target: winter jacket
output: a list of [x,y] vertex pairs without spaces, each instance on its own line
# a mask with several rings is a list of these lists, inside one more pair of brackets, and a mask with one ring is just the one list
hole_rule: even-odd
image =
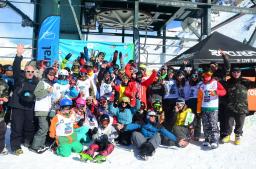
[[29,103],[24,102],[20,97],[19,94],[20,93],[25,90],[30,92],[33,93],[38,83],[38,79],[34,76],[31,80],[25,79],[24,74],[21,70],[21,62],[23,57],[18,57],[16,56],[13,63],[13,69],[14,85],[14,89],[13,94],[10,99],[8,104],[10,107],[25,110],[34,110],[34,106],[35,102]]
[[227,111],[231,111],[238,114],[247,114],[248,112],[248,104],[247,95],[248,89],[256,85],[246,79],[241,78],[237,79],[232,78],[227,81],[227,103],[226,107]]
[[[187,124],[185,124],[187,117],[189,113],[192,113],[192,110],[189,108],[184,109],[186,110],[182,110],[182,111],[177,113],[175,125],[178,126],[186,126],[190,124]],[[190,125],[191,124],[193,121],[191,121],[191,122]]]
[[[8,98],[8,86],[6,82],[2,79],[0,79],[0,98],[4,98],[4,97]],[[3,102],[1,99],[0,101],[0,122],[3,120],[5,112],[4,113]]]
[[136,104],[136,100],[137,98],[147,106],[147,90],[149,86],[153,83],[156,76],[157,76],[157,72],[155,71],[153,71],[151,75],[148,79],[141,82],[142,83],[135,82],[137,81],[130,82],[125,90],[125,95],[130,98],[131,103],[131,107],[134,107]]
[[110,103],[109,108],[109,112],[111,113],[115,116],[117,116],[117,119],[119,123],[124,124],[128,124],[132,123],[133,115],[134,113],[135,115],[136,110],[128,108],[123,109],[125,110],[121,110],[121,108],[116,107],[116,109],[113,105],[113,103]]
[[44,80],[39,81],[39,82],[35,89],[34,93],[36,97],[35,108],[35,116],[48,116],[48,114],[51,108],[52,104],[52,94],[48,92],[48,88],[51,87],[52,87],[52,85],[48,83],[43,79]]
[[165,90],[164,85],[162,83],[158,82],[155,82],[153,83],[149,86],[147,90],[148,102],[149,103],[151,104],[157,99],[162,102],[163,96],[164,98]]
[[198,93],[197,108],[197,113],[203,112],[212,111],[218,110],[219,104],[219,96],[223,96],[226,94],[226,90],[225,89],[220,82],[219,82],[214,79],[212,79],[208,82],[204,82],[200,84]]
[[124,130],[127,131],[131,131],[139,129],[141,130],[141,132],[145,138],[151,138],[159,132],[159,133],[168,138],[171,140],[176,142],[177,140],[176,136],[172,133],[170,132],[162,126],[158,127],[156,126],[159,124],[155,123],[153,124],[148,122],[147,123],[143,125],[135,123],[133,123],[126,125]]

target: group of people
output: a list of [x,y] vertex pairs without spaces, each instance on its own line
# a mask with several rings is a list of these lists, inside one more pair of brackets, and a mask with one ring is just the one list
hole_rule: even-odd
[[[247,90],[255,86],[255,82],[251,82],[241,77],[241,68],[229,65],[227,54],[221,53],[224,61],[222,67],[215,63],[187,71],[186,66],[187,62],[177,70],[170,66],[163,65],[158,71],[153,70],[150,76],[147,76],[146,66],[142,64],[137,65],[132,59],[124,66],[122,52],[115,51],[111,61],[104,60],[105,53],[101,52],[94,56],[89,56],[86,46],[77,59],[72,62],[72,68],[66,67],[72,54],[68,54],[60,63],[55,62],[52,67],[47,67],[47,61],[31,62],[25,66],[24,72],[21,68],[21,62],[23,58],[24,49],[23,45],[18,45],[13,65],[1,66],[0,71],[1,75],[0,84],[0,154],[8,154],[5,145],[6,124],[11,123],[10,143],[12,152],[17,155],[23,154],[21,144],[33,152],[41,154],[50,148],[59,156],[68,157],[72,152],[79,153],[82,160],[101,162],[105,161],[107,156],[114,150],[115,146],[122,145],[128,146],[132,144],[139,150],[139,156],[143,159],[153,155],[159,145],[186,147],[191,140],[197,141],[204,136],[202,145],[211,149],[217,149],[220,143],[229,143],[234,123],[235,144],[239,146],[245,118],[248,113],[247,102]],[[203,127],[203,135],[201,135],[201,123]],[[116,64],[119,57],[120,65]],[[85,150],[84,145],[89,145]]]

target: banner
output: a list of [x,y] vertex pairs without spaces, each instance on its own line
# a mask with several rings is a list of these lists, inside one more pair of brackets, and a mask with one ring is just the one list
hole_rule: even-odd
[[[133,55],[134,49],[134,45],[132,44],[121,43],[107,42],[83,41],[85,40],[74,40],[60,39],[59,44],[59,49],[60,53],[59,58],[59,64],[63,60],[68,53],[72,53],[72,56],[67,64],[68,67],[72,67],[73,61],[77,59],[80,55],[80,52],[83,52],[85,45],[88,49],[89,53],[89,57],[93,55],[97,55],[97,53],[102,52],[106,53],[105,54],[104,60],[111,62],[115,51],[116,49],[118,52],[122,52],[123,60],[124,64],[127,64],[129,60],[134,59],[134,53]],[[120,66],[120,63],[119,56],[116,63]]]
[[50,16],[46,18],[41,25],[38,41],[38,47],[37,60],[45,60],[50,64],[47,66],[52,66],[55,60],[58,60],[59,46],[59,40],[60,20],[60,16]]
[[248,92],[248,110],[251,111],[256,111],[256,89],[249,89]]

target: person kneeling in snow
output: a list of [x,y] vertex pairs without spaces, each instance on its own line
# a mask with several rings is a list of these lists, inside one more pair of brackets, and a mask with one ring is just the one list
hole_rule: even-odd
[[58,113],[53,118],[51,121],[50,130],[50,134],[49,134],[51,138],[55,138],[57,146],[58,146],[56,151],[57,155],[61,156],[66,157],[70,156],[72,151],[78,153],[82,151],[83,147],[81,143],[77,140],[77,135],[74,131],[73,124],[74,126],[75,120],[75,113],[71,111],[72,101],[66,98],[64,98],[60,100],[60,109]]
[[[114,139],[118,137],[117,132],[113,126],[109,116],[110,115],[104,114],[99,117],[99,127],[92,130],[93,136],[92,135],[93,142],[88,149],[81,153],[80,154],[81,159],[85,161],[89,160],[94,162],[99,163],[106,161],[106,156],[108,156],[114,149]],[[100,152],[95,156],[94,157],[95,152]]]
[[[126,131],[129,131],[140,129],[140,132],[136,131],[132,132],[132,142],[139,150],[139,155],[142,159],[147,160],[148,156],[152,156],[155,151],[156,148],[160,145],[161,141],[161,139],[160,134],[161,134],[166,137],[175,142],[177,142],[177,139],[175,135],[166,129],[158,122],[157,117],[157,113],[153,111],[149,111],[147,115],[147,119],[145,124],[144,125],[133,123],[129,124],[125,126],[118,126],[121,128]],[[179,144],[180,146],[184,144],[184,140],[180,140]]]

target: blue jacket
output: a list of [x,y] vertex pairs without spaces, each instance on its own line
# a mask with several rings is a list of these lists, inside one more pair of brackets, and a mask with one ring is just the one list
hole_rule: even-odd
[[116,109],[113,105],[113,104],[112,102],[109,106],[109,110],[113,115],[117,117],[119,123],[127,125],[125,124],[129,124],[132,123],[133,115],[133,111],[129,108],[125,108],[124,111],[120,111],[120,110],[117,106]]
[[159,132],[159,133],[168,138],[171,140],[176,142],[177,140],[176,136],[163,127],[158,128],[156,127],[156,123],[154,124],[147,122],[146,124],[142,125],[135,123],[128,124],[125,128],[125,131],[130,131],[138,129],[141,129],[141,132],[145,138],[150,138],[152,137]]

